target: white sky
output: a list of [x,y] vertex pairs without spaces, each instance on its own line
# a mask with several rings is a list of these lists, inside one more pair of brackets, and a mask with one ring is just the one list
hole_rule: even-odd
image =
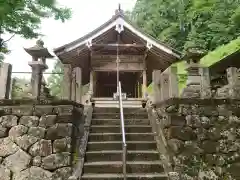
[[[46,47],[49,48],[50,52],[54,54],[52,51],[53,49],[77,39],[83,36],[96,28],[112,17],[118,7],[119,2],[123,10],[131,10],[135,4],[136,0],[58,0],[59,4],[72,8],[73,13],[71,19],[65,23],[61,23],[61,21],[55,21],[52,19],[45,19],[42,23],[41,33],[45,36],[41,38],[44,42]],[[32,71],[28,65],[28,61],[31,61],[31,56],[24,51],[23,47],[27,48],[35,45],[36,40],[26,40],[16,35],[8,44],[8,48],[11,50],[10,54],[6,56],[5,62],[11,63],[13,66],[13,71],[15,72]],[[47,70],[49,73],[53,67],[54,61],[48,60],[47,63],[50,69]],[[18,76],[29,78],[30,74],[26,75],[20,74],[13,74],[13,76]]]

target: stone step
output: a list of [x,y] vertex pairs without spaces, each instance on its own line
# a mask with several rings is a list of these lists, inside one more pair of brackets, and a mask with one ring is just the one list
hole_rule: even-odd
[[[116,133],[121,132],[121,126],[119,125],[120,126],[108,125],[92,125],[90,131],[90,132],[95,133]],[[129,125],[125,126],[125,132],[128,133],[137,133],[150,132],[152,131],[152,127],[151,126],[143,125]]]
[[[120,113],[93,113],[92,116],[92,118],[99,119],[120,119]],[[148,119],[148,117],[147,113],[124,113],[124,119]]]
[[[98,174],[105,173],[122,173],[122,161],[114,161],[116,162],[110,161],[102,161],[100,162],[85,162],[84,165],[83,172],[86,173],[100,173]],[[128,161],[127,164],[127,173],[160,173],[164,171],[160,161]]]
[[[119,107],[115,108],[116,107],[110,108],[105,108],[99,107],[95,107],[93,112],[96,113],[120,113],[120,109]],[[124,113],[138,113],[136,112],[146,113],[146,109],[142,108],[123,108]]]
[[[110,150],[122,150],[122,142],[120,141],[104,141],[102,142],[88,142],[87,149],[89,151],[93,151]],[[154,141],[128,141],[127,144],[127,149],[130,150],[155,150],[157,149],[156,142]]]
[[[120,125],[121,122],[120,119],[92,119],[91,124],[94,125]],[[124,119],[124,124],[127,125],[150,125],[150,121],[147,119]]]
[[[122,159],[122,153],[124,153],[120,150],[118,151],[88,151],[86,154],[86,162],[90,162],[107,161],[121,161]],[[157,151],[127,151],[127,161],[153,161],[158,159],[159,157],[159,155]]]
[[[122,141],[122,134],[120,133],[90,133],[89,136],[89,142],[96,141]],[[154,134],[152,133],[126,133],[126,141],[154,141]]]
[[[147,173],[141,174],[143,173],[139,173],[135,174],[127,174],[127,179],[130,180],[140,180],[138,179],[147,180],[168,180],[168,176],[166,174],[162,173]],[[98,174],[84,174],[82,177],[82,179],[87,180],[123,180],[123,174],[102,174],[96,173]]]

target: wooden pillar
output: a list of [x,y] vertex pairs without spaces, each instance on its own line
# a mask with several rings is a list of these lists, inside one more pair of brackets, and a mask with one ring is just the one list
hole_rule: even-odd
[[154,70],[152,73],[153,90],[153,102],[154,104],[160,101],[160,82],[161,70]]
[[76,74],[75,69],[72,69],[71,74],[71,99],[72,101],[76,101]]
[[75,69],[76,83],[76,102],[81,103],[82,95],[82,69],[80,67],[76,67]]
[[147,74],[145,69],[143,72],[143,78],[142,91],[142,98],[145,99],[147,98]]
[[65,64],[63,65],[64,73],[63,81],[62,85],[63,89],[62,95],[62,99],[71,100],[71,84],[72,86],[71,79],[72,79],[71,76],[72,72],[71,74],[72,69],[71,71],[71,65],[69,64]]
[[90,72],[90,76],[89,89],[89,94],[92,95],[93,95],[94,86],[93,88],[94,84],[94,73],[92,69]]
[[93,95],[91,95],[95,97],[96,95],[97,81],[97,74],[94,70],[93,73]]

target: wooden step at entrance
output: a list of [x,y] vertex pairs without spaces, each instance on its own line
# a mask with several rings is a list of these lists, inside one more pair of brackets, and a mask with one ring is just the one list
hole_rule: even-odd
[[[147,180],[145,179],[152,180],[168,180],[168,176],[166,174],[162,173],[148,173],[140,174],[142,173],[137,173],[135,174],[127,174],[127,180]],[[101,174],[98,173],[94,174],[84,174],[82,178],[82,179],[87,180],[123,180],[123,174]]]
[[[116,133],[121,132],[121,127],[119,124],[118,126],[114,125],[92,125],[91,128],[90,132],[95,133]],[[138,133],[151,132],[152,127],[151,126],[143,125],[126,125],[125,128],[125,132],[128,133]]]
[[[120,141],[102,141],[100,142],[88,142],[87,149],[88,151],[92,151],[111,150],[122,150],[122,142]],[[127,144],[127,149],[130,150],[155,150],[157,149],[156,142],[154,141],[128,141]]]
[[[115,151],[111,150],[112,151],[88,151],[86,154],[86,162],[107,161],[121,161],[122,159],[122,151],[120,150]],[[127,151],[127,161],[148,161],[153,161],[157,159],[158,159],[159,155],[157,151],[129,151],[131,150]]]
[[[89,136],[89,142],[96,141],[121,141],[122,139],[122,134],[120,133],[90,133]],[[152,133],[126,133],[126,141],[154,141],[154,134]]]
[[[122,173],[122,161],[102,161],[98,162],[85,162],[83,172],[86,173]],[[127,172],[130,173],[149,173],[147,172],[156,173],[160,173],[164,171],[160,161],[128,161],[127,164]]]

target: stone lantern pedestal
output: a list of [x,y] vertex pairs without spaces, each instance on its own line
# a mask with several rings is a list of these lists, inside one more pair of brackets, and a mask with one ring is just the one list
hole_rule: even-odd
[[32,96],[35,97],[40,97],[42,82],[43,75],[43,71],[44,71],[48,68],[47,65],[44,64],[40,61],[32,61],[27,64],[32,68],[32,79],[31,77],[32,81],[31,83],[32,87]]

